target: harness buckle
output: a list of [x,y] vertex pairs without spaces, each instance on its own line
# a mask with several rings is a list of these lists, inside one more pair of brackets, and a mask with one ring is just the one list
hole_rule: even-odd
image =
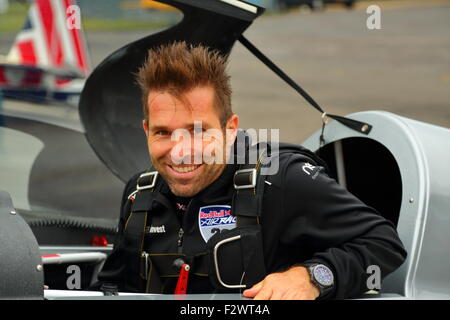
[[[148,172],[141,174],[137,182],[137,191],[140,191],[154,188],[155,187],[158,175],[158,171],[151,171],[153,172]],[[145,184],[141,186],[140,183],[143,178],[147,178],[148,176],[151,179],[148,184]]]
[[[219,241],[214,247],[213,252],[213,258],[215,269],[217,279],[222,286],[229,289],[245,289],[247,285],[243,284],[227,284],[222,280],[219,268],[218,257],[218,249],[223,245],[230,242],[236,241],[241,239],[241,235],[238,235],[233,237]],[[241,283],[245,274],[245,270],[243,276],[242,274]]]
[[[234,185],[234,187],[236,190],[256,188],[257,172],[256,168],[251,168],[253,169],[245,169],[237,170],[234,175],[233,181]],[[247,180],[250,183],[246,183]]]

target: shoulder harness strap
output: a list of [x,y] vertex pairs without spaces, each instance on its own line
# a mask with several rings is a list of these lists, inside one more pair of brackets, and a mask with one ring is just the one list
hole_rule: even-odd
[[[161,187],[161,183],[158,184],[158,172],[151,168],[137,178],[136,189],[127,198],[132,201],[131,210],[127,219],[124,230],[127,247],[127,251],[131,253],[131,258],[134,262],[130,264],[131,274],[138,274],[140,278],[134,278],[130,280],[132,287],[136,288],[141,291],[146,290],[142,280],[146,281],[148,274],[148,260],[146,255],[143,251],[145,247],[145,231],[148,221],[148,214],[152,209],[154,200],[158,197],[159,192],[157,192]],[[153,283],[158,287],[157,281]]]
[[[237,217],[237,226],[260,224],[260,220],[262,208],[262,204],[264,188],[265,175],[261,174],[260,170],[263,165],[263,159],[267,156],[268,148],[263,148],[260,152],[256,164],[245,163],[234,173],[234,187],[235,191],[233,195],[231,213]],[[257,145],[250,147],[251,148],[257,148]]]

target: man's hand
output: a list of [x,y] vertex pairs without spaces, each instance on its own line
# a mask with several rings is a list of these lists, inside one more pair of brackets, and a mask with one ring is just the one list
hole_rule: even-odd
[[253,298],[256,300],[314,300],[319,296],[320,292],[318,288],[311,282],[310,276],[306,268],[301,266],[297,266],[289,269],[287,271],[269,274],[264,280],[256,284],[251,288],[244,291],[243,295],[248,298]]

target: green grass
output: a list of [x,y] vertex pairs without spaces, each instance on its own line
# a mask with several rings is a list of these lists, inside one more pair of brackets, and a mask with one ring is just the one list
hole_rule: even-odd
[[154,29],[166,27],[170,25],[170,23],[151,21],[122,20],[92,19],[82,19],[83,27],[85,31],[108,31],[131,30],[150,29]]
[[8,12],[0,15],[0,33],[15,33],[22,29],[30,4],[22,4],[13,2],[15,3],[10,3]]
[[[115,19],[86,19],[82,19],[82,24],[85,31],[108,31],[129,30],[152,29],[167,27],[171,24],[170,22],[158,21],[129,20],[123,19],[113,20]],[[18,3],[11,3],[7,13],[0,15],[0,33],[16,33],[22,29],[25,19],[30,5],[25,5]]]

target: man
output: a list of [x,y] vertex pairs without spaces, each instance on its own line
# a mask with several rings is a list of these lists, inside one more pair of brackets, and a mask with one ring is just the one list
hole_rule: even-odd
[[[239,156],[233,146],[238,133],[239,119],[231,110],[231,94],[230,79],[226,72],[226,59],[217,52],[201,46],[188,46],[183,41],[152,49],[137,76],[143,95],[144,114],[143,127],[146,136],[153,169],[144,174],[139,173],[128,182],[123,195],[119,230],[114,250],[99,277],[106,287],[114,285],[118,290],[169,293],[187,286],[187,293],[223,292],[225,281],[217,281],[218,267],[210,260],[212,253],[211,248],[234,233],[241,235],[240,246],[220,262],[220,270],[241,275],[241,280],[255,285],[242,292],[245,297],[257,299],[324,299],[353,297],[368,291],[366,283],[368,266],[379,266],[382,278],[401,265],[407,255],[392,224],[341,187],[326,174],[321,161],[311,153],[298,147],[298,151],[280,152],[278,157],[279,169],[273,174],[264,177],[264,191],[257,222],[241,225],[245,219],[240,217],[242,205],[235,199],[240,190],[236,190],[234,176],[242,166],[226,161]],[[262,278],[255,269],[264,270]],[[247,206],[249,212],[257,209]],[[243,239],[257,239],[252,242]],[[245,269],[241,265],[252,266]],[[252,199],[252,193],[246,199]]]

